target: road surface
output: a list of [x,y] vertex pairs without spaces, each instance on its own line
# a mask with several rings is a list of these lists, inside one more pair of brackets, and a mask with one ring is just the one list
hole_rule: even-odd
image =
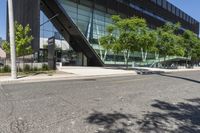
[[102,78],[96,78],[76,80],[66,81],[57,81],[34,83],[15,84],[3,85],[0,86],[0,133],[165,133],[200,133],[200,71],[195,72],[185,72],[169,74],[159,74],[145,75]]

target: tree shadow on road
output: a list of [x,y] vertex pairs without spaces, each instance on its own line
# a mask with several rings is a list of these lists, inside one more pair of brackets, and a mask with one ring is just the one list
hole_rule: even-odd
[[118,112],[108,113],[104,113],[98,112],[97,111],[89,115],[90,116],[86,118],[86,121],[90,124],[97,125],[95,126],[102,127],[104,128],[96,133],[131,133],[135,132],[148,133],[199,133],[200,131],[200,98],[196,98],[198,99],[190,99],[185,102],[176,103],[176,104],[158,100],[154,100],[154,102],[151,106],[155,111],[143,113],[142,117],[134,117],[137,115],[125,114]]
[[125,114],[117,112],[109,113],[103,113],[95,111],[94,113],[90,114],[90,115],[86,120],[89,124],[93,124],[98,126],[101,127],[97,132],[98,133],[125,133],[130,132],[130,131],[129,127],[133,126],[133,119],[135,119],[135,117],[133,115],[129,114]]
[[159,109],[159,111],[155,112],[148,112],[144,114],[142,119],[138,120],[136,123],[140,125],[140,129],[138,129],[142,132],[151,132],[160,133],[164,132],[173,133],[199,133],[200,131],[200,99],[191,99],[186,101],[188,102],[186,103],[180,103],[174,104],[162,101],[156,100],[155,99],[155,103],[151,105],[153,107],[157,109]]
[[158,74],[158,75],[166,77],[177,78],[175,79],[180,79],[192,82],[200,84],[200,81],[188,78],[184,77],[171,75],[167,74],[163,74],[162,73]]

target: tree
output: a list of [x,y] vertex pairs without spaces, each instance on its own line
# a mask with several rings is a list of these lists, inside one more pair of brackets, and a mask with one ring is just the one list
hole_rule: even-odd
[[120,44],[118,40],[118,39],[115,40],[117,41],[113,44],[112,51],[114,54],[114,59],[116,65],[116,57],[121,51],[122,53],[122,49]]
[[200,59],[200,39],[198,39],[197,42],[192,51],[191,58],[192,61],[198,61],[199,63]]
[[138,39],[139,39],[139,42],[141,49],[142,60],[143,62],[146,61],[147,57],[149,51],[152,52],[156,50],[155,47],[156,41],[157,43],[157,38],[155,30],[151,29],[146,26],[145,27],[141,27],[141,31],[140,31]]
[[179,30],[180,25],[179,23],[175,24],[170,23],[166,23],[163,27],[159,27],[157,30],[157,35],[158,33],[156,48],[158,49],[159,53],[160,54],[164,56],[164,60],[165,60],[167,56],[179,55],[182,56],[184,55],[184,50],[182,44],[183,44],[182,40],[183,40],[179,34],[177,34],[178,28]]
[[128,65],[130,54],[139,49],[139,45],[138,47],[140,40],[140,33],[142,30],[143,29],[147,27],[146,21],[144,19],[136,17],[134,17],[123,19],[119,16],[116,16],[116,15],[112,17],[114,24],[117,28],[118,32],[118,43],[119,41],[121,51],[123,51],[125,61],[127,69],[128,67]]
[[[15,36],[16,50],[17,56],[21,56],[25,57],[24,56],[32,53],[32,48],[30,44],[33,39],[33,36],[31,34],[31,30],[29,25],[26,25],[24,28],[22,25],[17,22],[15,22]],[[5,41],[2,46],[3,48],[6,52],[8,55],[10,52],[10,46],[9,42]]]
[[10,45],[7,41],[3,41],[2,44],[2,48],[6,53],[7,54],[11,53],[10,52]]
[[198,50],[199,44],[200,46],[199,41],[199,39],[196,34],[189,30],[186,30],[183,34],[184,43],[185,51],[185,56],[192,59],[196,59],[199,51]]
[[185,47],[185,52],[187,57],[191,58],[192,61],[195,62],[200,60],[200,40],[196,34],[195,35],[192,31],[186,30],[188,31],[185,31],[183,35]]
[[106,59],[107,53],[111,50],[112,50],[114,46],[116,43],[116,38],[113,34],[113,33],[115,29],[116,28],[112,25],[111,25],[107,27],[107,32],[108,34],[104,36],[101,37],[99,43],[100,47],[101,45],[103,49],[104,47],[104,55],[101,55],[101,58],[104,62]]

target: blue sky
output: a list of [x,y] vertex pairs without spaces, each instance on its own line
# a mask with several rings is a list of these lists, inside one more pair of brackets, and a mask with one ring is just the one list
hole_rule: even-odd
[[5,37],[6,31],[6,0],[0,0],[0,37],[1,37],[5,39],[6,35]]
[[200,22],[200,0],[168,0],[169,2],[173,4],[177,7],[181,9],[186,13],[194,18]]
[[[167,0],[176,6],[181,9],[189,15],[196,19],[196,20],[200,21],[200,0]],[[6,0],[0,0],[0,37],[4,38],[5,40],[6,34]]]

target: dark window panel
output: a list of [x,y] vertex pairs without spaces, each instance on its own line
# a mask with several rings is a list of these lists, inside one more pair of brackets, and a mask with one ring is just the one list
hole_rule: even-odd
[[171,12],[172,10],[172,6],[169,2],[168,4],[167,8],[168,6],[168,11]]
[[161,0],[157,0],[157,5],[162,6],[162,1]]
[[164,0],[162,4],[162,7],[165,9],[167,9],[167,1]]

